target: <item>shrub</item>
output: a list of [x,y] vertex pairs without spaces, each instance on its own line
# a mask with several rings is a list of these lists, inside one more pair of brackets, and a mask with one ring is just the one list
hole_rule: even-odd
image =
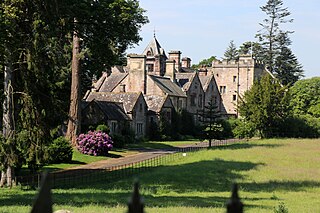
[[103,124],[101,124],[97,126],[96,129],[98,131],[99,131],[109,134],[110,133],[110,129],[107,125]]
[[113,134],[112,136],[114,143],[115,144],[113,144],[115,148],[123,148],[126,143],[125,136],[124,136],[120,134]]
[[56,138],[49,147],[48,149],[49,159],[49,163],[64,163],[71,162],[72,158],[73,150],[71,144],[65,137],[61,136],[57,138]]
[[249,122],[247,122],[241,119],[232,119],[232,118],[228,120],[228,121],[231,127],[233,135],[236,138],[251,138],[253,137],[255,133],[255,129],[253,124]]
[[108,153],[113,147],[113,142],[110,136],[107,134],[100,131],[90,131],[86,134],[80,134],[78,138],[77,139],[78,149],[81,153],[89,155],[100,156],[106,156]]

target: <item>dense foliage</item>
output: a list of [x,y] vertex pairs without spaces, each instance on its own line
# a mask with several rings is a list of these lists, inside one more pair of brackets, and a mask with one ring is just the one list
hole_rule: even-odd
[[103,156],[107,155],[109,151],[113,148],[113,142],[110,136],[107,134],[100,131],[90,131],[86,134],[80,134],[77,139],[78,149],[81,153],[89,155],[99,156]]
[[[0,156],[5,159],[1,162],[2,170],[20,167],[19,163],[25,163],[34,171],[43,165],[48,159],[48,148],[53,139],[50,135],[50,130],[64,123],[68,118],[69,97],[71,80],[70,71],[72,57],[72,35],[75,31],[81,39],[81,51],[77,58],[81,60],[82,78],[88,79],[94,74],[98,74],[113,65],[118,63],[128,47],[140,41],[139,30],[148,21],[143,9],[139,7],[139,2],[132,0],[103,0],[99,1],[91,0],[49,1],[5,0],[0,3],[0,74],[1,102],[5,96],[9,97],[3,90],[3,73],[10,74],[9,82],[13,100],[9,110],[13,112],[8,114],[14,122],[10,129],[10,138],[5,135],[2,146],[7,148],[0,150]],[[83,81],[82,87],[86,88],[92,81]],[[5,150],[12,150],[12,154],[8,155]]]
[[254,83],[250,90],[247,91],[244,96],[239,102],[239,111],[241,116],[244,117],[245,121],[254,127],[259,133],[261,137],[269,137],[280,136],[282,131],[282,127],[286,119],[290,116],[290,112],[289,103],[290,97],[287,88],[282,86],[274,79],[269,75],[265,75],[258,81],[254,82]]
[[52,144],[50,144],[48,152],[49,156],[49,163],[66,163],[71,162],[73,153],[73,149],[70,143],[65,137],[61,136],[53,140]]
[[290,88],[291,96],[292,94],[292,99],[290,100],[290,104],[293,109],[293,113],[296,115],[309,115],[313,117],[320,118],[320,77],[313,77],[315,78],[308,79],[304,79],[297,82]]

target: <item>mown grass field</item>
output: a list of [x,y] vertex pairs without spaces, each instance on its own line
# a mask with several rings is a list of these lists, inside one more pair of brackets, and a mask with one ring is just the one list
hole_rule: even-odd
[[[147,212],[191,212],[205,213],[210,212],[225,212],[225,203],[230,196],[232,183],[237,182],[240,188],[239,194],[245,206],[245,212],[273,212],[274,207],[283,202],[289,212],[304,213],[320,213],[320,139],[311,140],[303,139],[273,139],[271,140],[260,140],[245,142],[195,153],[155,169],[139,174],[139,178],[141,185],[141,193],[144,197]],[[54,210],[61,209],[67,209],[73,212],[126,212],[126,204],[131,193],[133,177],[110,183],[94,183],[71,189],[53,189]],[[0,189],[0,212],[29,212],[36,191],[24,191],[16,189]]]

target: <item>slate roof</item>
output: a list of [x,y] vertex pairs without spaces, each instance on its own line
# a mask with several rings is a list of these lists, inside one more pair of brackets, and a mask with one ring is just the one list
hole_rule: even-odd
[[128,92],[124,93],[120,93],[102,92],[89,92],[91,93],[87,96],[86,101],[90,101],[95,100],[100,101],[115,102],[122,103],[124,107],[125,112],[127,113],[131,113],[141,93],[130,93]]
[[142,54],[145,55],[147,55],[147,52],[150,51],[151,51],[152,55],[164,55],[166,59],[167,57],[164,50],[161,46],[157,40],[155,36],[154,37],[150,42],[143,52]]
[[[99,88],[96,88],[97,91],[102,92],[112,92],[116,86],[120,84],[123,79],[129,74],[127,73],[115,73],[105,78],[103,82]],[[100,78],[98,81],[99,82]]]
[[199,76],[200,81],[202,85],[203,90],[206,92],[210,83],[211,79],[212,81],[213,75],[208,75],[206,76]]
[[109,120],[119,120],[117,121],[126,120],[130,120],[130,118],[126,115],[125,111],[124,113],[123,105],[119,103],[110,102],[106,101],[101,101],[93,100],[89,103],[88,103],[86,107],[87,107],[91,104],[95,104],[104,114],[107,118]]
[[194,72],[190,73],[176,73],[176,77],[177,81],[183,89],[184,91],[188,91],[191,85],[191,83],[196,75],[196,73]]
[[167,97],[168,96],[151,95],[144,95],[146,102],[148,106],[148,110],[151,111],[157,112],[157,113],[161,111],[163,105]]
[[158,76],[153,75],[149,75],[150,77],[162,91],[166,94],[171,95],[169,96],[183,97],[187,97],[185,93],[183,91],[177,84],[172,82],[170,78]]

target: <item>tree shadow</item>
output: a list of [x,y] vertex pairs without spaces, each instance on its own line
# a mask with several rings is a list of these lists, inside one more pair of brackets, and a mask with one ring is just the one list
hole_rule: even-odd
[[283,144],[262,144],[246,142],[238,142],[238,143],[226,145],[214,146],[209,149],[229,150],[235,150],[244,149],[248,149],[256,147],[273,148],[275,148],[280,147],[285,145]]
[[[220,159],[209,160],[192,163],[187,163],[182,165],[164,166],[160,166],[155,169],[150,169],[146,171],[140,168],[127,168],[116,171],[96,170],[76,170],[68,176],[61,176],[66,182],[57,190],[53,190],[53,202],[57,205],[65,205],[79,207],[89,205],[93,203],[102,206],[109,206],[126,205],[129,198],[132,192],[132,176],[139,176],[141,186],[140,190],[142,195],[145,199],[146,206],[153,207],[178,207],[182,206],[189,207],[222,207],[230,197],[216,196],[212,196],[216,192],[231,192],[231,185],[235,182],[239,182],[240,190],[248,192],[270,192],[278,190],[288,191],[300,191],[307,187],[320,187],[320,183],[315,181],[271,181],[264,183],[241,183],[245,178],[243,172],[256,169],[260,164],[249,162],[228,161]],[[0,199],[0,206],[27,205],[31,206],[34,198],[30,193],[14,193],[16,194],[6,195]],[[264,200],[267,198],[251,198],[246,197],[243,202]],[[270,208],[262,205],[246,205],[246,208]],[[203,192],[211,192],[209,196],[198,196],[194,194]],[[120,177],[125,173],[127,178]],[[77,176],[77,172],[82,175]]]

